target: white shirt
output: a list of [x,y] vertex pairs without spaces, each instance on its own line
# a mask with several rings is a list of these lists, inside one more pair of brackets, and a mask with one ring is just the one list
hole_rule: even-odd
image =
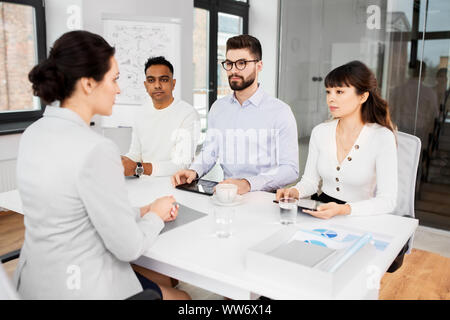
[[143,290],[129,262],[137,259],[153,244],[165,223],[154,213],[148,213],[141,219],[139,209],[130,207],[119,151],[113,142],[96,133],[72,110],[61,108],[47,107],[44,116],[25,131],[21,139],[17,164],[17,178],[18,188],[23,204],[25,231],[25,239],[15,277],[18,293],[25,299],[125,299]]
[[377,124],[366,124],[362,129],[350,152],[340,164],[337,159],[336,129],[339,119],[317,125],[312,131],[310,140],[308,157],[303,177],[296,187],[301,197],[307,197],[317,192],[320,180],[323,180],[322,190],[325,194],[348,203],[351,207],[351,216],[391,213],[396,206],[398,177],[397,168],[397,148],[394,134],[388,129]]
[[208,129],[201,153],[195,159],[190,168],[196,171],[200,177],[205,174],[218,162],[222,167],[225,179],[246,179],[249,183],[252,191],[272,191],[296,181],[298,177],[298,138],[296,121],[289,105],[276,98],[270,96],[259,86],[255,93],[241,105],[233,93],[215,101],[208,115]]
[[144,105],[144,110],[137,113],[134,124],[130,149],[126,156],[136,162],[152,163],[152,176],[168,176],[172,175],[179,170],[187,168],[192,162],[200,135],[200,126],[198,114],[194,108],[186,102],[179,100],[174,100],[172,104],[165,108],[160,110],[156,109],[151,102]]

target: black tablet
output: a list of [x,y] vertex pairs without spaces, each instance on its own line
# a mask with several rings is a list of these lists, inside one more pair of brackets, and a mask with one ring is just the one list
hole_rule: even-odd
[[[303,210],[317,211],[317,207],[323,204],[325,203],[323,203],[318,201],[307,199],[302,199],[298,200],[298,212],[303,212]],[[278,204],[279,203],[277,200],[273,200],[273,202]]]
[[214,187],[219,183],[217,182],[202,179],[198,179],[196,180],[195,180],[189,184],[184,184],[176,186],[176,188],[187,191],[203,194],[211,196],[214,192]]

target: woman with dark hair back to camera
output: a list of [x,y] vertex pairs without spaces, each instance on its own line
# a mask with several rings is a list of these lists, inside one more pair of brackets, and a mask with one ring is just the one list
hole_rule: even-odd
[[15,276],[18,292],[24,299],[124,299],[132,296],[147,288],[153,289],[165,299],[189,299],[188,295],[182,291],[158,285],[134,272],[129,262],[137,259],[153,244],[166,221],[175,220],[179,208],[174,206],[175,200],[172,196],[163,197],[141,208],[132,208],[128,199],[119,151],[114,143],[91,130],[89,126],[91,118],[96,114],[106,116],[111,114],[116,94],[120,92],[117,82],[119,71],[114,55],[115,51],[102,37],[85,31],[74,31],[65,34],[58,39],[50,51],[49,57],[33,68],[29,74],[34,93],[48,103],[59,101],[61,107],[47,107],[43,117],[28,128],[24,133],[20,143],[17,166],[17,181],[25,218],[25,238]]
[[[285,197],[303,198],[310,197],[325,203],[317,208],[317,211],[307,210],[303,211],[325,220],[337,215],[350,215],[355,216],[391,213],[395,208],[397,196],[397,151],[396,140],[387,102],[380,97],[375,76],[366,65],[358,61],[353,61],[331,71],[325,79],[328,106],[334,120],[316,125],[311,134],[308,157],[303,177],[295,187],[277,190],[277,199]],[[317,194],[321,178],[323,182],[321,195]]]

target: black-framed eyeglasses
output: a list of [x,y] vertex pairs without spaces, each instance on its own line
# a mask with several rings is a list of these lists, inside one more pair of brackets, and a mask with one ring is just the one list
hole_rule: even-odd
[[257,59],[253,60],[249,60],[242,59],[235,61],[224,60],[226,61],[221,62],[222,65],[225,70],[228,71],[232,70],[233,66],[234,64],[238,70],[244,70],[246,67],[247,63],[252,62],[257,62],[261,61]]

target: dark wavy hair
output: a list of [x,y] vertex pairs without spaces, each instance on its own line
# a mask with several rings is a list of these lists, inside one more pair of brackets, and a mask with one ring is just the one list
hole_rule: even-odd
[[391,120],[389,108],[387,101],[382,98],[379,91],[376,78],[372,71],[363,63],[359,61],[351,61],[351,62],[336,68],[327,75],[324,82],[326,88],[350,86],[355,87],[357,94],[361,95],[366,92],[370,93],[367,99],[362,105],[361,110],[361,115],[363,123],[376,123],[387,128],[393,132],[394,132],[394,126]]
[[115,53],[115,48],[111,46],[99,35],[85,31],[72,31],[64,34],[56,40],[50,51],[48,58],[42,61],[31,70],[28,76],[31,83],[34,95],[40,97],[45,103],[49,104],[57,100],[62,101],[71,96],[74,90],[76,82],[82,77],[92,78],[97,81],[101,81],[110,68],[110,59]]

